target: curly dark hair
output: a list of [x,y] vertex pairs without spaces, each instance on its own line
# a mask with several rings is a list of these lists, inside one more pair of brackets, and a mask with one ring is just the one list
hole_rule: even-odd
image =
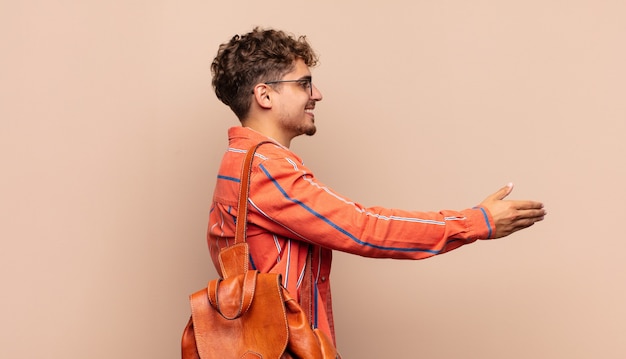
[[316,66],[318,62],[318,57],[307,41],[305,36],[294,37],[282,31],[270,29],[261,29],[257,27],[245,35],[236,35],[228,42],[221,44],[217,54],[211,65],[211,71],[213,76],[212,83],[216,95],[222,102],[230,107],[237,117],[241,120],[247,116],[252,99],[251,95],[255,85],[262,82],[277,80],[294,69],[296,59],[301,58],[307,66],[312,67]]

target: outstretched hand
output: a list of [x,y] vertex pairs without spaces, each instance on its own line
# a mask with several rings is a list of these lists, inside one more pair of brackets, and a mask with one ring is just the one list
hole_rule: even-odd
[[512,192],[513,186],[512,182],[486,198],[480,205],[489,211],[495,223],[495,232],[491,238],[499,238],[507,236],[517,231],[531,226],[535,223],[544,219],[546,212],[542,203],[534,201],[506,200],[504,199]]

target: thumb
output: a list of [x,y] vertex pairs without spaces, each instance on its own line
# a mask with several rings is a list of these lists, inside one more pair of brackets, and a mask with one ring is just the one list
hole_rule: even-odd
[[508,183],[508,184],[500,189],[495,193],[492,196],[492,198],[497,200],[501,200],[505,198],[512,192],[513,188],[513,183]]

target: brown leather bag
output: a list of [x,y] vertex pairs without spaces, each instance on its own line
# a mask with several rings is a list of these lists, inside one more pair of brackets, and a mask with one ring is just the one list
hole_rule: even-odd
[[[310,317],[281,284],[281,275],[276,273],[263,273],[249,269],[249,252],[248,245],[245,241],[246,232],[247,202],[252,161],[257,148],[265,142],[261,142],[248,150],[243,166],[239,198],[235,244],[222,250],[219,255],[219,261],[222,277],[209,282],[208,286],[190,296],[191,310],[192,314],[184,331],[182,339],[182,359],[288,359],[292,358],[329,359],[340,358],[331,340],[318,329],[312,329],[309,322]],[[310,311],[311,281],[310,256],[309,252],[302,291],[303,306]]]

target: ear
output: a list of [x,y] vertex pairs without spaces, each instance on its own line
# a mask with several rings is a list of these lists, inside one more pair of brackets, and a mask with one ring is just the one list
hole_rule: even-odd
[[253,90],[254,98],[256,102],[261,108],[268,109],[272,108],[272,98],[270,97],[271,87],[265,84],[260,83],[256,85]]

